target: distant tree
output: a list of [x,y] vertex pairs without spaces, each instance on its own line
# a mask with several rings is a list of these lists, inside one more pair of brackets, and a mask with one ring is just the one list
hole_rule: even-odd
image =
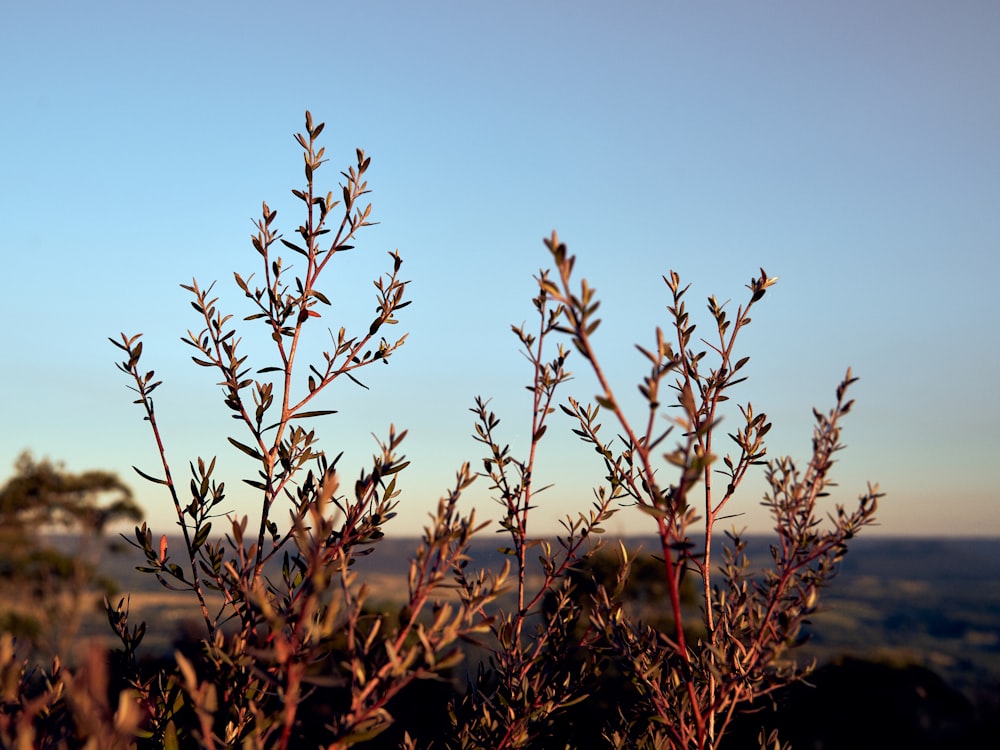
[[130,489],[113,473],[96,469],[72,474],[61,464],[45,459],[37,460],[27,450],[16,459],[13,474],[0,489],[0,586],[7,595],[0,602],[0,627],[38,645],[46,634],[45,620],[66,625],[67,607],[78,605],[80,593],[93,588],[112,589],[112,582],[98,576],[93,559],[107,525],[118,520],[135,521],[141,519],[141,510],[134,500]]

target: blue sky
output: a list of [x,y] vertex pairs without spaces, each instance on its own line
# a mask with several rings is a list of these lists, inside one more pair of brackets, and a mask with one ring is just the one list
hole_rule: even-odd
[[[870,479],[886,491],[878,534],[1000,534],[996,466],[1000,412],[996,288],[1000,273],[1000,6],[992,2],[758,3],[115,3],[34,2],[8,7],[0,37],[4,102],[0,128],[0,183],[6,346],[0,376],[0,480],[24,448],[75,469],[112,468],[132,483],[156,530],[170,529],[169,502],[129,469],[156,470],[155,446],[106,340],[122,331],[145,333],[147,363],[164,381],[157,403],[175,472],[199,455],[219,455],[235,513],[254,513],[254,497],[238,488],[243,463],[223,439],[231,425],[208,372],[191,364],[179,337],[197,322],[179,283],[217,281],[223,304],[243,310],[231,273],[256,270],[249,235],[263,199],[279,210],[278,223],[289,236],[300,221],[290,190],[302,185],[301,157],[293,140],[307,108],[328,124],[323,139],[332,160],[318,178],[330,190],[358,146],[370,154],[375,226],[330,275],[339,324],[367,325],[375,301],[371,281],[387,267],[386,252],[399,248],[415,304],[400,313],[409,341],[390,365],[368,376],[369,392],[344,383],[321,405],[341,412],[318,426],[328,451],[344,451],[347,476],[356,474],[391,421],[410,430],[397,533],[416,533],[463,460],[479,460],[469,410],[476,395],[491,396],[513,448],[524,449],[529,417],[523,387],[530,375],[508,328],[531,318],[532,277],[547,260],[541,240],[556,228],[603,301],[600,346],[619,392],[632,392],[644,369],[631,344],[649,341],[655,325],[667,323],[662,275],[675,268],[692,286],[689,305],[701,317],[709,293],[738,302],[761,265],[781,281],[764,300],[742,342],[752,377],[734,397],[772,416],[770,454],[808,457],[813,405],[826,409],[848,365],[860,377],[837,471],[840,500],[850,504]],[[557,418],[542,451],[544,481],[555,481],[536,517],[539,533],[586,503],[600,468]],[[765,530],[760,479],[746,485],[735,524]],[[483,481],[468,496],[482,518],[498,517]],[[614,531],[646,532],[645,516],[627,510],[615,517]],[[593,383],[582,374],[564,393],[591,398]],[[248,353],[266,353],[247,332]]]

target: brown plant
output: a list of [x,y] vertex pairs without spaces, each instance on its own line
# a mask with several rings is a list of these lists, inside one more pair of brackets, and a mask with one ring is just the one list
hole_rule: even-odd
[[[727,402],[749,359],[737,354],[737,337],[775,280],[762,270],[733,316],[712,296],[707,300],[713,328],[708,338],[696,339],[679,276],[667,274],[669,332],[656,328],[651,345],[637,347],[650,367],[638,386],[645,407],[629,415],[597,352],[598,302],[593,286],[573,278],[575,260],[554,233],[546,242],[553,268],[537,275],[537,329],[513,328],[530,368],[530,439],[522,456],[503,441],[500,419],[483,397],[473,405],[475,440],[485,449],[481,470],[500,508],[506,563],[497,571],[477,566],[469,551],[472,537],[488,525],[462,509],[462,496],[478,474],[464,463],[432,513],[408,566],[406,600],[396,614],[373,609],[355,561],[377,550],[385,524],[395,517],[406,432],[392,427],[354,483],[344,482],[337,456],[321,448],[313,423],[336,412],[320,406],[320,396],[377,362],[388,363],[407,338],[384,338],[409,300],[399,252],[390,252],[390,270],[376,280],[376,310],[367,330],[330,332],[332,346],[313,362],[302,362],[307,340],[333,308],[320,283],[334,256],[351,248],[371,221],[366,174],[371,160],[359,148],[336,193],[319,193],[315,176],[327,159],[317,140],[325,127],[306,113],[305,133],[295,136],[304,156],[305,187],[292,191],[306,211],[294,242],[277,234],[276,213],[265,203],[251,242],[263,266],[260,279],[235,273],[235,283],[253,309],[238,328],[209,286],[185,284],[200,323],[184,336],[196,365],[216,373],[225,405],[242,431],[228,445],[253,462],[254,472],[242,480],[259,494],[253,517],[226,514],[227,491],[212,457],[191,460],[186,485],[173,470],[152,396],[161,383],[144,365],[142,336],[124,334],[113,340],[156,444],[161,466],[140,476],[162,488],[181,528],[180,550],[142,523],[132,543],[144,557],[142,568],[166,587],[188,592],[201,612],[197,645],[150,669],[139,656],[146,624],[130,624],[128,598],[105,602],[110,627],[121,643],[108,665],[95,652],[79,667],[33,670],[15,657],[11,638],[0,641],[0,742],[9,747],[388,747],[388,730],[418,684],[457,684],[443,695],[451,721],[422,734],[398,729],[394,745],[409,748],[718,748],[737,710],[806,674],[790,652],[855,533],[873,521],[879,491],[871,485],[852,509],[823,510],[853,378],[849,369],[829,413],[818,412],[811,456],[802,470],[789,458],[766,461],[767,415],[746,402],[733,432],[719,432],[723,418],[736,416]],[[572,432],[599,456],[607,477],[588,506],[567,516],[555,538],[533,534],[529,521],[544,496],[534,480],[553,416],[570,419]],[[768,567],[752,569],[743,533],[716,534],[747,475],[763,466],[775,535]],[[602,524],[622,510],[645,515],[658,540],[654,564],[619,543],[611,571]],[[640,576],[646,578],[658,575],[667,612],[649,621],[629,602]],[[599,383],[592,402],[561,395],[572,375],[566,365],[574,353]],[[253,331],[273,346],[271,363],[254,368],[244,353],[243,338]],[[467,669],[464,690],[458,669],[470,644],[486,656]],[[601,419],[612,421],[615,437],[600,436]],[[761,746],[780,748],[780,737],[761,735]]]

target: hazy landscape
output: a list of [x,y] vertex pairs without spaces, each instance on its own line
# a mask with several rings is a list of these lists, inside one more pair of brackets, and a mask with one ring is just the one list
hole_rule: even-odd
[[[774,729],[794,748],[871,748],[902,747],[931,750],[992,747],[1000,712],[1000,538],[853,538],[839,574],[821,594],[818,608],[805,627],[810,639],[793,654],[801,665],[814,660],[817,668],[804,683],[791,685],[756,703],[749,704],[737,714],[721,750],[755,747],[759,731]],[[149,666],[174,664],[176,650],[190,657],[199,653],[205,627],[191,592],[170,591],[135,566],[146,564],[138,550],[126,543],[127,537],[111,537],[98,571],[120,585],[114,599],[129,597],[131,626],[146,623],[147,631],[137,656]],[[386,536],[356,561],[357,583],[368,585],[367,608],[394,616],[406,602],[406,570],[420,540],[414,536]],[[118,647],[96,594],[76,636],[63,654],[71,664],[95,642],[109,650]],[[447,699],[445,682],[417,690],[437,690],[437,703],[406,699],[395,705],[402,727],[434,734],[433,722],[445,720],[439,710]],[[482,532],[470,545],[471,568],[500,569],[504,562],[504,536]],[[613,680],[592,696],[590,703],[565,717],[575,728],[603,715],[618,688]],[[652,623],[663,622],[668,602],[649,598],[651,589],[635,589],[632,614]],[[450,671],[452,688],[462,693],[484,652],[468,647],[465,660]],[[751,539],[747,549],[755,570],[770,561],[767,538]],[[639,552],[655,553],[657,541],[649,536],[623,538],[632,558]],[[46,542],[68,553],[77,548],[75,539],[57,535]],[[167,546],[182,565],[183,540],[173,537]],[[390,732],[373,748],[394,747],[399,738]],[[542,578],[529,564],[529,589]],[[508,611],[516,605],[508,594],[497,603]],[[589,747],[579,736],[574,746]]]
[[[929,668],[973,700],[1000,689],[1000,539],[869,538],[853,540],[839,577],[820,596],[819,610],[811,617],[810,640],[798,653],[803,660],[815,659],[821,664],[846,655],[885,661],[895,665],[916,664]],[[103,559],[104,572],[121,582],[121,595],[130,594],[133,621],[147,620],[148,632],[144,645],[150,656],[168,652],[185,623],[198,623],[192,595],[165,590],[153,576],[135,571],[141,560],[130,546]],[[388,608],[402,600],[408,560],[419,541],[415,538],[387,537],[377,544],[373,553],[359,561],[357,569],[371,589],[370,603]],[[503,557],[497,550],[502,540],[483,537],[472,548],[474,563],[499,570]],[[102,616],[93,618],[86,628],[89,635],[110,637]],[[751,545],[751,559],[764,565],[769,558],[765,540]],[[630,548],[656,549],[652,539],[635,537],[625,540]]]

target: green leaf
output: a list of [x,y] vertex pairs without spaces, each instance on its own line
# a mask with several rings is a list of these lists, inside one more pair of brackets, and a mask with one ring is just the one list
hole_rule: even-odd
[[313,411],[304,412],[293,415],[293,418],[300,419],[331,415],[338,413],[337,410],[317,410]]
[[163,746],[164,750],[180,750],[178,735],[174,721],[169,721],[164,732],[163,741]]
[[147,474],[141,470],[134,466],[132,466],[133,470],[137,472],[140,476],[149,481],[156,484],[168,485],[167,481],[163,479],[159,479]]
[[400,463],[389,466],[383,467],[381,471],[382,476],[388,476],[396,473],[402,470],[410,464],[409,460],[404,462]]
[[228,440],[232,445],[251,457],[257,460],[263,460],[262,455],[256,450],[230,437],[229,436]]
[[193,551],[197,551],[206,542],[211,530],[212,526],[211,522],[208,522],[199,530],[195,537],[193,544]]
[[304,256],[308,256],[308,252],[299,246],[284,239],[279,240],[287,247],[292,250]]
[[697,409],[693,393],[690,382],[685,381],[678,396],[678,400],[681,405],[690,418],[694,418],[697,414]]
[[614,411],[616,407],[613,401],[603,396],[597,395],[599,396],[595,396],[595,401],[602,407]]

